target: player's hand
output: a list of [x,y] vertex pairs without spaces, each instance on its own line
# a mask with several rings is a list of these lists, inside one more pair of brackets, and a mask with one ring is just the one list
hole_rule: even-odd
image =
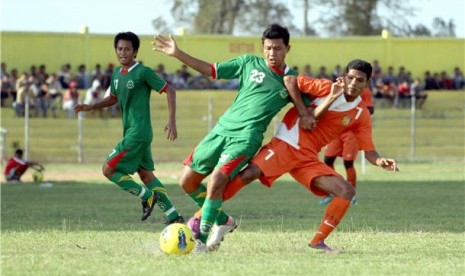
[[177,131],[176,124],[170,121],[165,127],[165,132],[167,139],[172,141],[176,139],[177,137]]
[[75,105],[73,109],[75,115],[76,113],[76,116],[79,112],[84,111],[89,111],[91,110],[89,105],[85,104],[79,104]]
[[299,124],[302,129],[308,130],[312,130],[316,127],[317,123],[317,120],[314,118],[313,113],[313,109],[308,109],[308,112],[305,114],[300,116]]
[[170,56],[174,56],[178,49],[176,42],[172,36],[171,33],[168,38],[165,37],[161,35],[156,35],[154,36],[154,40],[152,42],[153,50],[159,51],[164,53]]
[[332,84],[330,93],[329,94],[330,97],[334,99],[338,97],[344,93],[345,87],[345,81],[343,77],[338,77],[334,83]]
[[377,165],[381,167],[386,170],[396,172],[400,171],[399,170],[396,162],[394,159],[380,158],[377,161]]

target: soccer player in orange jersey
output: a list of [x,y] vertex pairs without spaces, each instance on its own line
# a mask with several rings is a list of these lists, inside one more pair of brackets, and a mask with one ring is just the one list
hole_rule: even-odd
[[258,179],[266,186],[271,187],[276,179],[286,173],[290,173],[293,178],[317,196],[326,196],[333,193],[334,198],[327,208],[317,232],[309,243],[309,247],[332,253],[340,251],[326,245],[325,240],[337,226],[343,218],[355,193],[354,187],[330,167],[318,159],[318,154],[323,147],[344,132],[350,130],[355,134],[360,148],[365,151],[365,157],[370,163],[390,171],[398,171],[396,160],[381,157],[375,149],[372,138],[371,118],[368,109],[359,96],[364,89],[368,86],[372,68],[368,62],[356,59],[347,64],[344,77],[333,83],[328,80],[312,78],[302,74],[297,77],[285,76],[285,84],[290,93],[294,93],[299,90],[310,95],[313,100],[312,104],[319,105],[325,102],[325,95],[343,93],[334,101],[326,112],[322,114],[316,127],[311,131],[304,130],[299,125],[299,115],[304,107],[296,105],[287,112],[277,132],[270,142],[262,147],[246,168],[229,183],[223,195],[224,200],[229,199],[242,187]]
[[[334,162],[339,155],[343,158],[343,162],[346,172],[346,180],[353,185],[352,186],[356,187],[356,171],[354,166],[354,162],[357,157],[359,149],[357,138],[352,131],[346,131],[327,145],[324,154],[324,163],[334,169]],[[367,86],[360,95],[361,98],[367,107],[372,116],[374,112],[374,105],[371,90]],[[320,200],[320,205],[326,205],[333,199],[333,195],[330,195]],[[357,202],[356,196],[352,200],[352,204],[356,204]]]

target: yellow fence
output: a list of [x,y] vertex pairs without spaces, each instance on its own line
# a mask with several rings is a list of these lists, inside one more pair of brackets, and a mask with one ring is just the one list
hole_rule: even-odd
[[[416,77],[423,77],[424,72],[428,70],[435,72],[445,71],[451,73],[455,66],[465,70],[465,39],[441,38],[395,38],[387,36],[380,37],[355,37],[324,39],[308,37],[291,37],[291,51],[287,59],[288,64],[303,69],[304,65],[310,64],[315,71],[321,66],[326,66],[329,74],[336,64],[345,65],[350,59],[359,58],[369,61],[378,60],[384,69],[392,65],[396,70],[402,65]],[[7,63],[8,69],[17,68],[20,72],[29,70],[29,66],[43,64],[47,66],[47,72],[57,72],[63,64],[70,63],[74,73],[79,64],[85,64],[90,72],[98,62],[105,68],[108,63],[117,63],[113,47],[113,35],[102,35],[87,33],[39,33],[17,32],[1,32],[1,61]],[[187,52],[210,62],[222,61],[244,53],[250,53],[261,55],[261,40],[260,36],[252,37],[222,36],[196,36],[184,35],[176,38],[180,47]],[[141,36],[141,45],[139,52],[138,59],[148,66],[155,67],[160,63],[164,64],[168,72],[173,72],[181,67],[181,63],[174,59],[152,51],[152,36]]]

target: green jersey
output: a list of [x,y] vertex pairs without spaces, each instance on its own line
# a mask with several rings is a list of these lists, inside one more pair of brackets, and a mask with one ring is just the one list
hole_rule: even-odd
[[221,79],[239,79],[239,88],[238,93],[232,104],[220,118],[217,124],[212,131],[220,135],[235,137],[246,137],[255,139],[261,143],[263,139],[263,135],[273,117],[286,105],[291,101],[291,99],[285,86],[283,80],[284,75],[292,75],[297,75],[296,71],[286,68],[284,74],[280,74],[271,69],[264,58],[246,54],[225,62],[215,64],[216,78]]
[[116,68],[113,72],[111,80],[111,93],[118,98],[118,102],[121,110],[123,126],[123,136],[129,139],[140,141],[152,141],[153,136],[150,115],[150,100],[151,90],[162,91],[168,83],[162,79],[150,68],[137,63],[129,69],[127,74],[120,74],[121,66]]

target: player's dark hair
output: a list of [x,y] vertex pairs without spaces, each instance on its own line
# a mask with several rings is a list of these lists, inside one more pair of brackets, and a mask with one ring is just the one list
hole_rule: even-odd
[[117,34],[114,39],[114,47],[116,51],[117,45],[119,40],[126,40],[131,42],[133,49],[135,52],[138,51],[140,44],[140,40],[138,36],[132,32],[121,32]]
[[285,45],[287,46],[289,45],[290,35],[288,29],[278,24],[271,24],[265,30],[262,35],[262,43],[263,45],[265,39],[282,39]]
[[365,73],[367,78],[367,80],[369,80],[372,74],[372,67],[370,63],[363,60],[358,59],[354,59],[348,63],[345,70],[346,75],[350,69],[354,69]]
[[17,150],[16,148],[15,154],[21,154],[22,155],[23,154],[23,150],[19,148]]

